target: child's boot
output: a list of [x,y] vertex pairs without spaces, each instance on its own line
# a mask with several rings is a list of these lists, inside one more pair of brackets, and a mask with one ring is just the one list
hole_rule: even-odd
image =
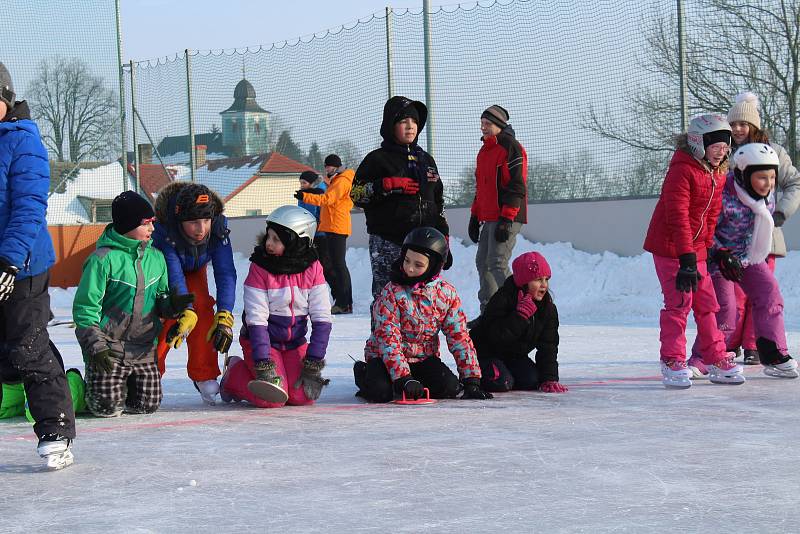
[[691,380],[692,372],[687,368],[686,361],[675,359],[669,360],[661,360],[662,383],[666,388],[686,389],[691,387]]
[[742,367],[734,362],[735,354],[731,352],[726,354],[721,360],[707,366],[709,371],[709,380],[714,383],[723,384],[738,385],[742,384],[746,381],[744,376]]
[[220,399],[225,403],[236,402],[242,401],[236,396],[225,388],[225,383],[226,379],[229,375],[231,368],[243,361],[242,357],[234,356],[230,356],[227,362],[227,369],[220,381],[219,388]]
[[288,399],[288,394],[282,386],[282,378],[277,373],[276,367],[273,361],[270,360],[266,361],[259,361],[255,363],[254,367],[256,378],[248,383],[248,388],[251,393],[262,400],[272,403],[285,403]]
[[208,405],[213,406],[216,404],[215,396],[219,393],[219,385],[216,380],[207,380],[194,382],[196,389],[200,392],[203,402]]
[[62,469],[74,463],[74,457],[71,448],[71,442],[72,440],[59,434],[48,434],[41,437],[38,444],[37,451],[41,457],[46,459],[46,468],[52,470],[57,470]]
[[758,347],[758,352],[763,369],[764,374],[774,377],[783,378],[797,378],[799,375],[797,370],[798,366],[796,361],[787,354],[782,354],[774,341],[759,336],[756,342]]
[[691,372],[693,379],[699,379],[708,378],[708,369],[702,361],[701,357],[696,355],[692,355],[689,359],[687,363],[687,367]]

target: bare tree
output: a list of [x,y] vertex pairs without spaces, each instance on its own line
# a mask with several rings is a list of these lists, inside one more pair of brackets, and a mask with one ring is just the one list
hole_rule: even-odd
[[326,154],[337,154],[341,159],[345,166],[351,168],[356,169],[364,157],[354,142],[346,139],[340,139],[328,142],[326,150]]
[[[773,133],[776,141],[784,143],[792,158],[798,159],[798,113],[800,102],[800,3],[795,0],[698,0],[685,16],[688,101],[690,115],[712,111],[725,113],[731,106],[737,93],[749,88],[761,97],[762,127]],[[681,113],[679,98],[680,70],[678,58],[678,38],[676,16],[672,14],[658,16],[650,25],[646,35],[648,49],[639,66],[652,75],[645,86],[631,88],[626,96],[631,105],[624,119],[614,119],[621,114],[590,107],[584,122],[585,127],[605,137],[647,152],[665,152],[670,150],[671,135],[679,129]]]
[[58,161],[68,160],[74,162],[90,159],[116,159],[121,149],[117,133],[119,129],[118,98],[116,92],[106,87],[100,77],[92,75],[82,61],[76,58],[53,57],[40,63],[38,75],[32,81],[28,91],[32,105],[32,112],[35,119],[43,123],[43,139],[49,151],[55,154]]

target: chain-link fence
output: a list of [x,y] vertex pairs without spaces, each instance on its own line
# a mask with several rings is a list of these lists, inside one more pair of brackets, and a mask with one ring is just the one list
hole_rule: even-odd
[[[430,48],[425,48],[425,14],[420,10],[387,10],[347,26],[291,42],[227,52],[190,51],[159,60],[124,64],[123,87],[126,112],[123,116],[110,103],[119,100],[114,2],[102,2],[103,10],[78,1],[32,3],[13,0],[10,9],[28,18],[59,22],[45,40],[40,26],[26,38],[37,41],[36,53],[16,41],[15,31],[3,31],[0,42],[20,80],[18,93],[32,92],[41,61],[80,61],[88,72],[102,81],[106,121],[91,131],[104,133],[102,148],[73,154],[69,143],[62,143],[63,153],[50,148],[52,158],[92,165],[112,160],[129,161],[125,178],[151,196],[171,180],[194,180],[209,185],[225,197],[229,216],[266,214],[277,205],[291,202],[301,171],[321,168],[324,155],[335,151],[352,168],[378,144],[383,103],[391,93],[426,101],[431,112],[430,137],[424,131],[419,142],[434,153],[451,206],[472,201],[474,159],[480,147],[479,117],[491,103],[503,106],[529,158],[529,201],[638,197],[657,194],[671,150],[671,136],[680,130],[686,116],[702,111],[727,111],[739,91],[750,88],[761,95],[763,124],[795,155],[800,81],[800,8],[797,2],[781,0],[694,0],[632,4],[625,0],[588,3],[571,0],[528,0],[435,7],[427,13]],[[58,190],[77,199],[70,204],[84,209],[85,220],[102,220],[99,209],[123,187],[120,164],[109,179],[109,166],[68,174]],[[55,55],[52,44],[66,25],[92,43],[62,39]],[[66,3],[75,20],[42,16],[45,3],[61,14]],[[68,222],[73,215],[51,209],[51,222]],[[126,116],[123,157],[121,129],[112,123]]]

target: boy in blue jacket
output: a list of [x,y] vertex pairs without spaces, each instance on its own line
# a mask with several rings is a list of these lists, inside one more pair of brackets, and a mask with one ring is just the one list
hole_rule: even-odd
[[[159,370],[164,374],[166,355],[170,348],[178,348],[186,338],[188,349],[187,371],[206,404],[214,405],[219,389],[217,378],[221,374],[218,365],[218,352],[227,353],[233,340],[233,309],[235,301],[236,274],[226,218],[222,214],[224,207],[223,200],[205,185],[188,182],[173,182],[163,188],[156,199],[155,210],[157,220],[153,237],[153,245],[164,253],[167,265],[170,290],[179,295],[194,294],[194,303],[175,320],[167,320],[161,332],[157,349]],[[208,262],[212,264],[217,291],[216,300],[209,295],[207,276]],[[216,302],[216,315],[213,307]]]
[[34,431],[39,439],[38,452],[45,459],[49,469],[59,469],[74,463],[70,445],[75,436],[75,419],[65,372],[50,347],[47,325],[51,317],[49,294],[49,269],[55,261],[55,254],[47,226],[46,213],[50,176],[47,152],[25,101],[16,102],[10,74],[4,65],[0,62],[0,380],[4,383],[23,383],[31,414],[35,420]]

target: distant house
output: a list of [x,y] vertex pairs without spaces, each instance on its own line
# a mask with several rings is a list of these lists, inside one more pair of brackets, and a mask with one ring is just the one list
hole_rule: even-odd
[[[213,160],[205,162],[195,169],[195,182],[205,185],[216,192],[224,199],[226,204],[225,213],[230,217],[266,215],[278,206],[296,203],[293,194],[299,187],[298,181],[300,173],[314,169],[276,152],[265,154]],[[173,180],[191,181],[190,169],[182,165],[170,165],[140,164],[140,186],[153,202],[161,188]],[[129,164],[129,172],[134,181],[136,177],[134,166]],[[198,154],[202,154],[202,149],[198,148]]]

